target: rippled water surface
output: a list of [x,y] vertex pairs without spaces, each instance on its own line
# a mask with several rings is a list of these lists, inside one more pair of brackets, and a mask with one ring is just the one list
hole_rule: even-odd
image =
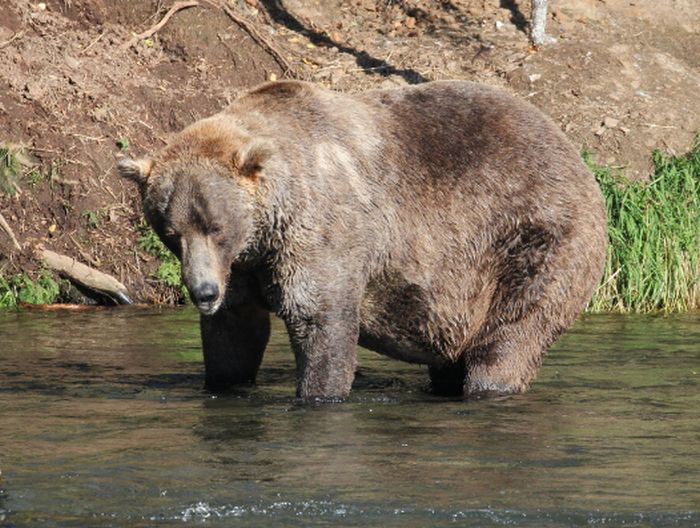
[[294,361],[282,325],[277,322],[256,386],[217,398],[203,392],[197,314],[189,309],[155,311],[113,309],[72,313],[0,312],[0,526],[269,526],[568,526],[585,525],[700,526],[700,315],[664,317],[588,316],[553,348],[529,393],[496,401],[457,401],[429,395],[426,369],[360,351],[360,372],[350,401],[340,404],[299,405],[294,399]]

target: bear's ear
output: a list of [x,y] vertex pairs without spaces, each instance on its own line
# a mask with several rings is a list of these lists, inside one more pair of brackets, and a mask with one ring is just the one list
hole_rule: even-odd
[[271,152],[271,148],[269,144],[262,140],[253,140],[236,153],[234,160],[235,165],[239,173],[244,177],[252,180],[256,180],[262,171],[265,163],[270,156]]
[[146,159],[134,160],[127,157],[123,157],[117,161],[117,169],[120,175],[121,176],[135,181],[140,184],[144,184],[150,175],[153,168],[154,162],[151,160]]

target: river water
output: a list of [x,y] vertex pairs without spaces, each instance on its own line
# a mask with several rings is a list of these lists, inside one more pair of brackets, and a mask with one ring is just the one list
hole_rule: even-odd
[[0,312],[0,526],[351,526],[414,527],[437,526],[576,526],[581,525],[700,526],[700,314],[666,317],[634,316],[586,316],[552,350],[529,393],[491,401],[462,401],[429,395],[426,370],[360,350],[360,371],[350,400],[341,404],[300,405],[294,398],[294,363],[283,326],[276,321],[257,385],[217,398],[203,391],[197,317],[193,309],[116,309],[73,312]]

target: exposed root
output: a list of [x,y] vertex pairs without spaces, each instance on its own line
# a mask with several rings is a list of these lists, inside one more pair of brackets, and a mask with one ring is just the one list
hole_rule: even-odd
[[227,5],[223,2],[216,2],[213,0],[208,1],[213,5],[219,7],[225,12],[227,16],[248,33],[261,47],[267,51],[282,69],[285,76],[293,78],[299,78],[298,73],[293,69],[291,65],[277,48],[263,35],[256,29],[254,25],[236,13]]
[[126,43],[122,45],[122,49],[127,49],[138,43],[140,41],[150,37],[162,28],[174,14],[183,9],[199,6],[199,2],[196,0],[187,0],[185,1],[175,2],[173,5],[159,22],[147,30],[135,36]]

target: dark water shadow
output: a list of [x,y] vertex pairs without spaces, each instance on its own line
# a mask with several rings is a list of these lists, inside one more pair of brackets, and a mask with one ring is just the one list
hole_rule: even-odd
[[90,366],[86,368],[79,366],[73,370],[66,368],[56,377],[49,380],[44,380],[25,376],[21,373],[9,376],[5,373],[1,373],[8,378],[0,387],[0,394],[16,394],[62,396],[88,399],[97,397],[113,399],[132,398],[141,393],[152,391],[165,391],[179,390],[178,397],[200,398],[208,393],[204,390],[204,378],[202,374],[194,372],[187,373],[177,372],[163,373],[154,375],[133,373],[121,375],[120,368],[109,368]]
[[386,61],[372,56],[368,53],[346,45],[334,43],[327,34],[309,27],[285,8],[281,0],[261,0],[262,5],[272,20],[295,32],[299,33],[310,39],[313,44],[337,48],[341,52],[349,54],[355,57],[357,65],[368,74],[386,76],[395,75],[401,76],[408,84],[419,84],[430,80],[418,72],[412,69],[397,68]]

